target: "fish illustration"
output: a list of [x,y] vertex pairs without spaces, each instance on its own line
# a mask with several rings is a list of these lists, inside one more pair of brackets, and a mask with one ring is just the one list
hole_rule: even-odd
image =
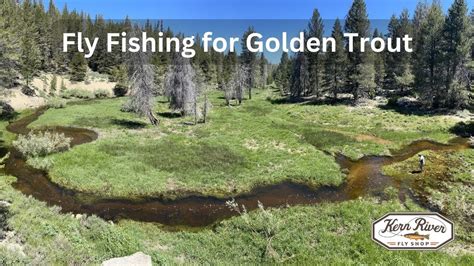
[[429,234],[427,235],[421,235],[417,232],[414,233],[406,234],[405,233],[404,237],[409,239],[412,240],[429,240]]

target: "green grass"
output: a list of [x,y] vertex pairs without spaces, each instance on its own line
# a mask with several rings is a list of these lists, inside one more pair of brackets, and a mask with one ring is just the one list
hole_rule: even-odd
[[[371,240],[370,233],[371,222],[390,211],[419,211],[419,207],[409,202],[404,205],[395,200],[379,201],[370,198],[334,204],[253,211],[247,215],[232,218],[219,223],[213,227],[195,231],[168,231],[156,224],[125,221],[113,225],[93,216],[84,217],[77,219],[68,214],[60,214],[57,207],[47,207],[42,203],[32,198],[24,196],[11,187],[12,177],[0,177],[0,198],[12,201],[8,223],[11,230],[15,231],[15,239],[9,241],[6,245],[17,244],[23,247],[24,256],[19,255],[15,250],[9,250],[4,246],[0,246],[0,264],[51,264],[55,265],[74,264],[98,264],[104,260],[114,257],[128,255],[138,251],[151,255],[155,264],[253,264],[282,262],[294,264],[380,264],[403,265],[421,264],[452,265],[473,265],[474,256],[465,252],[469,244],[458,236],[454,242],[437,252],[397,251],[388,251]],[[272,232],[270,238],[264,234],[268,229]]]
[[456,225],[464,225],[463,229],[456,228],[462,232],[461,238],[474,242],[474,236],[472,220],[474,213],[474,176],[472,170],[474,167],[474,148],[461,151],[453,152],[423,152],[427,162],[425,171],[420,174],[410,174],[417,164],[418,158],[415,156],[403,162],[384,167],[384,172],[389,175],[401,180],[410,180],[415,183],[415,194],[425,198],[429,205],[434,207],[455,221]]
[[[214,106],[208,123],[190,126],[184,124],[193,118],[171,118],[165,102],[159,102],[157,108],[161,121],[160,127],[149,127],[146,120],[118,110],[126,99],[111,99],[72,104],[63,109],[50,109],[30,126],[37,127],[56,125],[94,128],[101,136],[95,142],[75,147],[67,152],[48,156],[54,163],[50,173],[53,181],[67,187],[111,197],[136,197],[146,195],[162,195],[174,197],[190,192],[217,195],[231,195],[246,191],[259,184],[270,184],[287,180],[302,182],[316,186],[323,184],[340,184],[345,179],[330,153],[341,152],[354,158],[367,154],[388,154],[390,150],[420,138],[428,138],[444,142],[454,136],[448,130],[458,122],[449,116],[408,116],[387,110],[336,106],[293,104],[270,104],[261,94],[240,106],[224,107],[218,93],[211,97]],[[124,220],[115,225],[93,216],[75,218],[70,214],[61,214],[58,207],[49,207],[33,198],[25,196],[11,187],[14,178],[0,176],[0,199],[12,201],[7,225],[16,235],[7,245],[18,245],[23,248],[24,256],[4,245],[0,245],[0,265],[19,264],[98,264],[109,258],[128,255],[140,251],[151,255],[155,264],[314,264],[473,265],[474,257],[471,252],[473,233],[464,214],[472,196],[463,184],[472,181],[473,151],[469,150],[449,155],[448,159],[435,153],[427,153],[427,159],[436,158],[432,165],[440,165],[439,172],[451,170],[448,194],[432,194],[434,199],[448,207],[449,218],[454,218],[456,225],[456,240],[437,252],[389,251],[370,240],[371,222],[390,211],[427,211],[409,200],[402,205],[396,195],[385,201],[369,198],[337,203],[253,211],[246,215],[231,218],[204,229],[175,231],[159,225]],[[405,178],[415,159],[410,159],[404,164],[396,165],[392,173],[400,178]],[[0,122],[2,130],[6,122]]]
[[213,106],[208,123],[189,126],[185,122],[193,121],[191,117],[172,117],[165,101],[159,101],[156,108],[162,123],[157,127],[149,127],[146,120],[129,113],[120,112],[120,107],[126,99],[122,98],[83,102],[58,110],[50,109],[30,126],[37,127],[56,125],[95,128],[101,135],[96,142],[76,147],[68,152],[51,156],[54,162],[50,177],[53,181],[63,186],[86,192],[91,192],[110,197],[122,197],[157,196],[174,197],[182,193],[193,192],[216,196],[231,195],[247,191],[258,185],[275,183],[290,180],[316,186],[323,184],[334,185],[342,183],[344,178],[330,153],[340,152],[353,158],[358,158],[366,154],[389,154],[391,150],[420,138],[428,138],[443,142],[453,137],[449,130],[458,121],[448,116],[407,116],[388,110],[373,108],[355,108],[341,105],[337,106],[298,104],[273,104],[265,99],[262,91],[250,101],[244,101],[242,106],[226,107],[218,92],[211,95]]

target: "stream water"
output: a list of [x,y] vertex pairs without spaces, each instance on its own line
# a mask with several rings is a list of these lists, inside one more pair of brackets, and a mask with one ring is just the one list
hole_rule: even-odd
[[[29,167],[20,153],[13,148],[0,148],[0,158],[10,151],[10,156],[6,162],[4,172],[9,175],[17,176],[17,182],[12,185],[24,194],[32,196],[51,205],[61,206],[62,212],[68,213],[96,215],[109,220],[130,219],[147,222],[155,222],[172,226],[189,226],[194,227],[205,226],[237,214],[229,209],[225,203],[232,198],[220,198],[204,196],[187,196],[183,198],[172,200],[168,200],[157,198],[145,198],[141,200],[113,199],[106,199],[93,195],[66,189],[51,182],[47,172]],[[392,156],[366,156],[358,160],[351,160],[341,155],[336,155],[336,160],[342,169],[347,169],[347,181],[341,185],[334,187],[323,186],[316,189],[304,185],[288,182],[256,188],[250,192],[234,197],[236,202],[244,205],[249,210],[257,208],[259,200],[265,207],[272,207],[315,204],[322,202],[335,202],[353,199],[366,195],[379,195],[389,186],[393,186],[399,189],[400,197],[404,197],[410,186],[383,174],[381,168],[386,165],[405,160],[424,150],[458,150],[468,148],[467,139],[455,138],[448,144],[442,144],[427,140],[416,141],[397,151],[392,151]],[[97,140],[97,133],[88,129],[65,127],[51,127],[44,130],[65,134],[72,139],[72,147]],[[45,109],[39,109],[32,114],[8,124],[7,130],[16,134],[25,134],[29,132],[28,125],[44,113]]]

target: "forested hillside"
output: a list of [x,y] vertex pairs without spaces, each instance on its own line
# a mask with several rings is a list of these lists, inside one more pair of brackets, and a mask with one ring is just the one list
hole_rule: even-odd
[[[474,12],[469,15],[466,1],[455,0],[447,14],[443,14],[440,4],[436,1],[430,5],[420,1],[413,15],[404,10],[401,15],[393,15],[387,29],[376,29],[372,33],[364,0],[356,0],[353,4],[346,17],[335,22],[331,36],[338,40],[336,52],[320,53],[283,54],[278,67],[272,67],[263,55],[249,52],[242,40],[242,54],[232,53],[225,54],[214,52],[204,53],[198,38],[195,45],[197,55],[190,61],[196,73],[195,82],[228,91],[228,98],[242,98],[245,90],[251,99],[252,87],[260,87],[274,81],[283,94],[295,98],[311,96],[319,98],[332,96],[335,101],[339,93],[351,93],[355,101],[364,98],[373,98],[378,95],[388,96],[395,102],[400,96],[415,96],[427,108],[461,108],[472,107],[472,79],[474,47],[472,43]],[[88,66],[93,71],[108,74],[111,81],[127,82],[131,75],[127,68],[131,64],[127,55],[118,51],[106,53],[105,35],[109,32],[131,32],[139,29],[156,38],[161,31],[165,36],[182,36],[170,29],[161,21],[133,21],[128,18],[121,20],[106,20],[101,15],[91,18],[87,13],[70,10],[66,6],[60,11],[51,0],[46,7],[42,1],[26,1],[3,0],[0,9],[0,88],[10,88],[20,84],[28,85],[32,78],[42,73],[71,74],[71,81],[83,81]],[[358,32],[359,38],[368,37],[397,38],[408,34],[414,38],[414,53],[402,52],[351,52],[344,51],[343,32]],[[76,52],[62,53],[62,34],[68,32],[83,32],[84,37],[100,37],[97,50],[92,57],[86,60],[83,55]],[[153,65],[154,95],[166,94],[164,87],[166,73],[173,59],[173,53],[156,53],[146,57],[143,63]],[[322,37],[325,25],[316,8],[305,31],[307,37]],[[254,30],[251,26],[243,35],[243,40]],[[239,85],[239,80],[245,83]]]

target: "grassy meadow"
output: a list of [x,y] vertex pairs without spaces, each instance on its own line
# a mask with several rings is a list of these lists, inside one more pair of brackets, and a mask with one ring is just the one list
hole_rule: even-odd
[[[335,185],[344,182],[345,176],[331,155],[339,152],[356,159],[366,154],[386,154],[414,140],[423,138],[446,142],[454,136],[449,130],[459,121],[451,116],[411,116],[374,107],[358,108],[343,105],[331,106],[305,103],[293,104],[279,103],[261,91],[252,101],[245,101],[242,106],[225,107],[218,93],[211,95],[213,107],[207,124],[188,125],[192,118],[181,118],[169,112],[165,101],[159,101],[156,110],[162,122],[158,127],[150,127],[145,119],[119,111],[126,98],[87,101],[71,104],[61,109],[50,109],[30,126],[34,128],[59,125],[92,128],[100,134],[97,141],[75,147],[69,151],[47,156],[54,161],[49,173],[52,181],[66,187],[109,197],[165,196],[173,199],[189,192],[218,196],[238,194],[260,184],[271,184],[289,180],[317,186],[324,184]],[[60,213],[59,207],[47,207],[45,203],[23,195],[11,187],[14,177],[2,176],[0,180],[0,198],[11,202],[8,215],[8,228],[12,233],[0,246],[0,265],[19,264],[97,264],[109,258],[128,255],[140,251],[150,255],[156,264],[271,264],[275,263],[296,264],[379,264],[410,265],[415,264],[470,265],[474,264],[472,231],[466,216],[459,215],[459,203],[469,204],[472,195],[461,186],[462,194],[455,189],[445,195],[439,187],[431,187],[430,194],[442,198],[444,209],[459,225],[456,230],[456,240],[438,252],[389,251],[371,241],[370,230],[372,222],[386,213],[394,211],[419,211],[424,209],[410,200],[401,203],[395,193],[386,192],[390,197],[383,200],[369,197],[338,203],[255,210],[220,222],[206,228],[181,230],[156,224],[123,220],[115,224],[93,216],[78,216]],[[456,162],[457,171],[445,184],[452,186],[460,182],[472,184],[472,149],[458,153],[446,154],[431,153],[426,157],[435,160],[450,157],[448,161],[431,161],[432,165],[443,163],[444,168],[435,173],[447,171],[449,163]],[[384,169],[397,178],[409,178],[406,174],[416,163],[414,158]],[[4,134],[5,141],[10,142],[14,136],[10,134]],[[437,177],[424,176],[428,181]],[[2,129],[8,124],[1,121]]]
[[289,180],[314,186],[325,185],[337,185],[343,182],[344,177],[331,154],[341,153],[355,159],[367,154],[389,154],[391,149],[395,149],[414,140],[422,138],[445,142],[455,136],[448,131],[458,120],[449,116],[431,116],[403,115],[394,111],[375,108],[356,108],[344,105],[330,106],[307,103],[293,104],[278,103],[278,99],[270,99],[271,91],[262,91],[251,101],[247,101],[241,106],[226,107],[220,93],[213,94],[211,98],[213,107],[207,124],[188,125],[193,119],[189,117],[182,118],[168,111],[168,102],[159,100],[156,110],[162,122],[158,127],[150,127],[146,121],[130,113],[121,112],[120,108],[126,98],[87,101],[80,104],[72,104],[63,109],[50,109],[30,126],[34,128],[58,125],[90,128],[99,132],[99,139],[95,142],[75,147],[71,151],[50,156],[54,164],[50,171],[51,179],[58,184],[81,191],[94,193],[109,197],[163,196],[172,198],[188,192],[219,196],[238,194],[258,185],[271,184]]

